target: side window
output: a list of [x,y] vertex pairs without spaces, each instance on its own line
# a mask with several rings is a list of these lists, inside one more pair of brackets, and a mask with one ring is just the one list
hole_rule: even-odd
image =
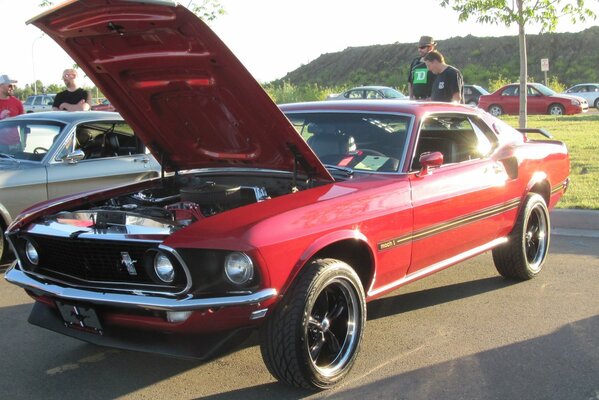
[[29,96],[26,100],[24,104],[25,105],[32,105],[34,98],[34,96]]
[[145,154],[145,148],[129,126],[121,121],[116,122],[99,122],[83,124],[79,125],[76,129],[75,136],[75,150],[82,150],[85,154],[85,160],[103,158],[125,156],[140,154]]
[[354,90],[356,91],[351,91],[349,92],[347,97],[350,99],[359,99],[363,98],[363,91],[359,90]]
[[366,92],[366,98],[369,99],[380,99],[384,97],[378,92],[374,90],[369,90],[367,91]]
[[528,86],[527,89],[527,96],[541,96],[541,93],[534,88],[530,86]]
[[440,152],[443,156],[443,164],[450,164],[459,163],[480,158],[489,154],[496,145],[497,140],[488,126],[483,122],[471,117],[454,115],[448,116],[436,115],[430,117],[423,122],[416,147],[411,170],[416,170],[420,169],[419,157],[423,154],[429,152]]
[[33,105],[41,105],[42,103],[42,97],[44,96],[36,96],[34,100]]
[[45,99],[45,105],[52,106],[53,104],[54,99],[52,97],[48,96],[46,96]]
[[518,95],[518,87],[516,86],[509,86],[502,92],[502,96],[514,96]]

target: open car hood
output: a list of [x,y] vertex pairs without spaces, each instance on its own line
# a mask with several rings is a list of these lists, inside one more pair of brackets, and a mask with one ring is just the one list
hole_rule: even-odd
[[240,62],[217,36],[188,9],[169,1],[80,0],[67,2],[29,21],[54,39],[79,65],[117,109],[167,171],[214,167],[247,167],[305,172],[312,178],[334,180],[329,173],[280,110]]

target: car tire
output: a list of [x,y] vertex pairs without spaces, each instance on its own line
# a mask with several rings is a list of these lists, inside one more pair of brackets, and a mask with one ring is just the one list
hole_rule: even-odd
[[597,98],[594,103],[594,107],[599,110],[599,98]]
[[502,107],[496,104],[494,104],[490,106],[489,105],[488,112],[491,114],[497,117],[503,114],[503,110]]
[[492,252],[494,263],[499,273],[508,279],[521,280],[532,279],[541,272],[549,248],[550,234],[550,219],[548,209],[544,200],[539,194],[532,193],[527,196],[524,206],[520,212],[515,225],[508,237],[508,242],[496,248]]
[[551,104],[548,109],[548,114],[551,115],[562,115],[566,112],[565,111],[564,107],[560,104],[554,103],[555,104]]
[[299,274],[295,282],[269,317],[261,329],[261,351],[265,364],[272,375],[279,380],[297,387],[315,390],[329,389],[345,377],[352,367],[358,352],[366,320],[365,294],[361,283],[355,271],[344,262],[333,259],[320,259],[312,262]]

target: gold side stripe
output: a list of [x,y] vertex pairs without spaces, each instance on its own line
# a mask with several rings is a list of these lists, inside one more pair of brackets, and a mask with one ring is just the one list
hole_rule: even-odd
[[410,241],[418,240],[456,228],[468,224],[497,215],[518,207],[520,203],[519,197],[501,205],[482,210],[478,212],[451,220],[428,228],[395,238],[380,242],[377,245],[379,251],[387,250],[394,247],[398,246]]

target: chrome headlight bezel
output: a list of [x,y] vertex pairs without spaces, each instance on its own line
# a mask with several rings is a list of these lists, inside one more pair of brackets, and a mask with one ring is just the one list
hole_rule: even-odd
[[176,269],[175,265],[168,255],[160,251],[155,253],[152,263],[154,273],[155,277],[159,279],[163,283],[167,284],[171,284],[175,281],[176,277]]
[[37,267],[39,264],[39,251],[36,245],[32,240],[26,239],[24,245],[23,249],[23,253],[25,257],[27,262],[31,265]]
[[242,252],[233,252],[226,255],[224,261],[224,269],[225,275],[229,282],[237,286],[245,285],[253,280],[255,269],[252,259],[246,254]]

